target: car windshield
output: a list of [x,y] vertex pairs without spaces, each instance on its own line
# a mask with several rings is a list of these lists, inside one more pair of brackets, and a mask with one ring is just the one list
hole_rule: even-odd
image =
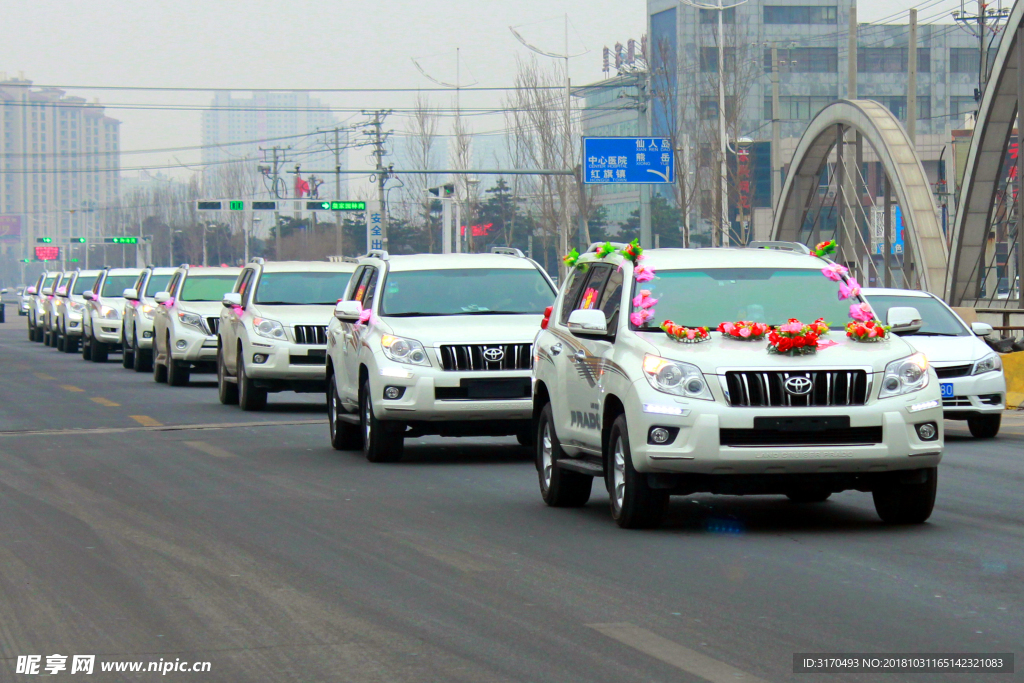
[[170,281],[172,274],[165,274],[161,275],[155,274],[150,276],[150,278],[146,286],[144,296],[149,297],[153,297],[157,293],[165,290]]
[[634,297],[641,290],[650,290],[652,297],[659,300],[654,317],[641,328],[634,326],[630,328],[657,331],[662,321],[669,319],[680,325],[691,327],[705,326],[715,328],[722,322],[742,320],[780,325],[792,317],[807,323],[823,317],[831,328],[842,328],[849,320],[849,306],[855,301],[838,299],[839,284],[824,277],[819,269],[749,268],[716,268],[712,269],[658,270],[654,281],[634,284]]
[[231,292],[238,275],[189,275],[185,280],[179,299],[183,301],[221,301],[225,293]]
[[303,305],[333,305],[344,295],[351,273],[347,272],[281,272],[279,273],[264,273],[259,280],[255,293],[254,304]]
[[96,280],[97,275],[83,276],[80,275],[75,281],[73,289],[71,293],[75,295],[80,295],[87,291],[92,289]]
[[122,297],[125,289],[133,287],[138,278],[138,275],[117,275],[113,276],[109,276],[104,280],[101,293],[101,297],[111,297],[113,298]]
[[970,336],[971,332],[965,328],[955,316],[941,302],[929,297],[922,297],[878,294],[866,297],[879,319],[885,321],[890,308],[897,307],[913,307],[919,311],[923,324],[920,330],[914,334],[930,336]]
[[393,272],[388,275],[381,301],[380,314],[394,316],[432,316],[504,314],[540,314],[552,303],[555,294],[545,278],[535,269],[478,269],[454,269]]
[[41,288],[51,287],[56,278],[56,274],[52,276],[48,276],[44,279]]

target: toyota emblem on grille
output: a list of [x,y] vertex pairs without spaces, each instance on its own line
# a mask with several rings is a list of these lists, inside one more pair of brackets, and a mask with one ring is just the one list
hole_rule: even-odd
[[485,347],[482,353],[485,359],[490,362],[500,362],[504,357],[505,353],[503,349],[499,347]]
[[796,376],[785,379],[784,386],[788,394],[800,396],[810,393],[813,387],[813,383],[809,378],[801,376]]

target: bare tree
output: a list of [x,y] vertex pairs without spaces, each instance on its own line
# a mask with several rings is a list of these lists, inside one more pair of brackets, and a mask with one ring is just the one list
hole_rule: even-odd
[[[428,98],[418,93],[414,106],[412,117],[410,155],[409,163],[416,169],[432,169],[436,164],[439,118],[437,109],[431,107]],[[432,213],[432,200],[427,189],[439,183],[437,174],[422,173],[409,177],[409,185],[407,189],[407,200],[409,207],[415,207],[422,223],[422,227],[427,233],[430,253],[437,251],[437,232],[434,228]]]

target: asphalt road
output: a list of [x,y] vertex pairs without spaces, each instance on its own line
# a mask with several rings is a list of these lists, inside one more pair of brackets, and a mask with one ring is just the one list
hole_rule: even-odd
[[218,404],[214,381],[173,389],[120,367],[118,355],[102,366],[27,341],[24,319],[14,314],[0,328],[0,681],[31,681],[38,677],[15,674],[18,655],[97,654],[95,674],[44,676],[48,680],[162,680],[160,673],[100,673],[101,662],[209,661],[209,673],[169,673],[166,680],[227,681],[479,682],[520,681],[578,682],[884,680],[979,680],[978,674],[792,674],[793,653],[1011,652],[1024,654],[1024,420],[1010,417],[1000,439],[974,442],[960,423],[949,423],[936,512],[928,525],[895,529],[879,523],[868,494],[845,493],[819,505],[797,505],[776,497],[676,497],[664,528],[642,532],[619,530],[611,521],[603,488],[582,510],[550,510],[540,501],[534,468],[511,439],[413,440],[402,463],[372,466],[357,454],[331,450],[321,396],[271,395],[269,411],[254,414]]

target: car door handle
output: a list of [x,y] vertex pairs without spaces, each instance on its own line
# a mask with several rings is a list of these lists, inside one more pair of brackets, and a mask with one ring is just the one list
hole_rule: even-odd
[[563,348],[561,343],[557,343],[548,348],[550,352],[554,357],[560,354]]

